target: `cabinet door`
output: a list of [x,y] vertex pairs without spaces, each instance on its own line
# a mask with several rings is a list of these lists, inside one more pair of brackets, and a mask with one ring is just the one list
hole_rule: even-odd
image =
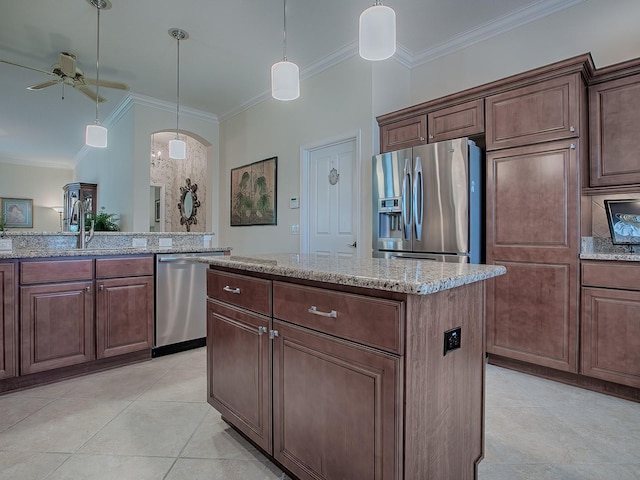
[[411,118],[384,125],[380,129],[381,153],[407,148],[426,143],[427,127],[426,115],[421,115],[416,117]]
[[594,377],[633,387],[640,388],[640,292],[608,289],[582,288],[582,373]]
[[488,153],[487,158],[487,263],[505,265],[508,274],[487,282],[487,352],[562,370],[577,372],[577,366],[579,271],[578,262],[580,240],[579,227],[579,179],[576,150],[566,141]]
[[48,284],[20,287],[20,327],[21,335],[20,374],[28,374],[83,363],[94,359],[93,296],[91,281],[58,284]]
[[0,379],[13,377],[17,375],[16,366],[16,317],[14,280],[14,264],[0,264]]
[[402,397],[399,384],[403,375],[400,358],[275,320],[273,329],[279,331],[273,345],[273,416],[274,458],[301,479],[353,479],[384,480],[401,478],[401,442]]
[[480,99],[432,112],[427,115],[427,121],[428,141],[431,143],[484,133],[485,124],[484,121],[484,100]]
[[580,136],[580,108],[583,88],[580,73],[541,82],[495,95],[486,98],[487,123],[486,128],[486,150],[525,145]]
[[640,122],[640,74],[629,77],[603,83],[589,88],[590,106],[590,185],[594,187],[640,184],[640,163],[637,152],[638,136],[638,126]]
[[269,318],[216,300],[207,299],[207,382],[208,402],[222,414],[224,418],[267,452],[272,452],[271,424],[271,396]]
[[154,282],[152,276],[144,276],[96,280],[96,358],[110,357],[132,352],[151,349],[153,345],[154,295]]

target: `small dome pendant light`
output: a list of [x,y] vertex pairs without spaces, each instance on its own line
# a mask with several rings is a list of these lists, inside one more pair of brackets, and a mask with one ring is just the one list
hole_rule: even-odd
[[299,67],[294,63],[287,60],[286,51],[286,0],[284,0],[283,27],[283,60],[272,65],[271,70],[271,76],[272,94],[273,98],[283,101],[288,101],[297,99],[300,95],[299,74]]
[[97,38],[96,73],[96,114],[95,123],[86,126],[85,137],[85,144],[90,147],[105,148],[107,147],[107,138],[108,132],[106,128],[100,125],[98,106],[100,100],[99,91],[100,82],[99,79],[99,62],[100,40],[100,11],[104,9],[109,9],[112,5],[106,0],[86,0],[97,9]]
[[179,94],[180,90],[180,40],[184,40],[189,37],[187,32],[176,28],[169,29],[169,35],[177,40],[177,97],[176,120],[176,137],[169,142],[169,157],[175,159],[181,160],[186,158],[186,142],[179,139],[179,110],[180,98]]
[[362,58],[367,60],[376,61],[384,60],[391,57],[396,52],[396,16],[394,10],[389,7],[382,5],[381,0],[376,0],[375,4],[361,13],[359,21],[359,53]]

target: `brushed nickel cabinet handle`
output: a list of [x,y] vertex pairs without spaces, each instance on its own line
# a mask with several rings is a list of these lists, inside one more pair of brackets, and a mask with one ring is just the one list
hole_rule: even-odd
[[309,313],[316,315],[322,316],[324,317],[337,318],[337,311],[333,310],[329,312],[324,312],[317,310],[317,306],[311,306],[308,310]]
[[258,335],[261,335],[267,332],[267,327],[261,326],[259,327],[258,328]]
[[102,292],[104,290],[104,286],[102,283],[99,288]]
[[240,294],[241,292],[240,288],[233,288],[227,285],[223,289],[224,291],[235,294]]
[[85,289],[86,292],[90,292],[91,291],[91,287],[90,286],[86,286]]

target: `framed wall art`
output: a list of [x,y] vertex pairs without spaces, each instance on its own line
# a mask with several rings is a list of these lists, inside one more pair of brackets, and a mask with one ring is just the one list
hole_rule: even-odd
[[240,167],[231,170],[231,197],[230,226],[267,225],[277,225],[277,157],[272,157],[264,160]]
[[640,245],[640,199],[630,199],[628,200],[604,200],[612,241],[616,245]]
[[2,198],[1,203],[2,220],[4,221],[4,226],[8,228],[33,228],[33,199],[15,198]]

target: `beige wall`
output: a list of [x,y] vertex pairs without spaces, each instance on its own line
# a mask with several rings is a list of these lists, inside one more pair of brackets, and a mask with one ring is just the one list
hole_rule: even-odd
[[33,199],[33,229],[9,229],[14,230],[56,232],[60,231],[60,215],[50,208],[63,205],[63,185],[72,182],[73,174],[72,169],[51,168],[36,166],[23,166],[10,163],[3,163],[0,157],[0,198],[28,198]]
[[450,94],[578,55],[591,52],[597,68],[635,58],[640,56],[640,36],[638,26],[640,15],[640,0],[588,0],[572,7],[430,62],[413,68],[411,74],[411,94],[409,106]]

